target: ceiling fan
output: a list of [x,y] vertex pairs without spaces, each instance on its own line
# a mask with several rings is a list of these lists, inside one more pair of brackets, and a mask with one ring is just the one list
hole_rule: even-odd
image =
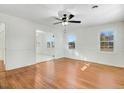
[[[55,17],[56,20],[58,20],[58,22],[52,23],[55,25],[60,24],[60,23],[65,26],[69,24],[67,23],[81,23],[81,21],[72,20],[70,20],[76,16],[74,15],[69,12],[64,12],[66,13],[61,13],[61,17]],[[59,14],[59,16],[60,16],[60,15]]]

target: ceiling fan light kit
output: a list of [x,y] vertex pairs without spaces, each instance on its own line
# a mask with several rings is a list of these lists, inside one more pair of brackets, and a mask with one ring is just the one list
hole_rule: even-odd
[[64,26],[68,25],[68,22],[62,22],[63,27]]

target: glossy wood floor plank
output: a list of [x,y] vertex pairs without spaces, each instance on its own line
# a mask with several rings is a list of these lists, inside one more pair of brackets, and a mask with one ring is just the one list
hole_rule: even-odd
[[13,70],[7,71],[5,75],[7,76],[5,77],[1,77],[0,81],[1,80],[7,81],[6,82],[4,85],[4,87],[0,86],[2,88],[50,88],[56,88],[54,89],[61,88],[77,88],[75,89],[84,88],[124,88],[124,68],[121,68],[109,66],[93,63],[77,60],[70,59],[66,58],[63,58],[52,61],[44,62],[30,66],[25,67]]
[[5,70],[4,67],[4,61],[2,60],[0,60],[0,72]]
[[7,88],[6,81],[5,75],[6,77],[5,73],[6,74],[4,65],[4,61],[2,60],[0,60],[0,88]]

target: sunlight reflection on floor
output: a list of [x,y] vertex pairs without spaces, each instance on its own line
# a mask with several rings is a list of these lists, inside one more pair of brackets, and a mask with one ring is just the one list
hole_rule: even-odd
[[83,67],[82,66],[81,70],[84,71],[90,66],[90,63],[85,63]]

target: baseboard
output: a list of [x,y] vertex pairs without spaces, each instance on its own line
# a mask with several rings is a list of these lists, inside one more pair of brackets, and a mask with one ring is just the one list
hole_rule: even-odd
[[65,57],[63,58],[74,60],[78,61],[87,62],[93,64],[97,64],[106,66],[113,67],[122,68],[120,69],[124,68],[122,65],[122,67],[113,65],[100,63],[98,62],[93,61],[89,60],[82,60],[77,58]]
[[[75,60],[75,62],[78,61],[80,61],[93,64],[97,64],[107,66],[113,67],[124,68],[124,67],[115,66],[106,64],[102,64],[97,62],[85,60],[78,59],[69,57],[56,57],[55,59],[49,60],[49,61],[56,60],[60,60],[64,59]],[[39,62],[29,65],[27,65],[25,66],[12,69],[5,70],[7,71],[11,71],[11,70],[23,68],[33,66],[31,65],[36,65],[41,63],[48,62],[48,61],[42,61],[44,62]],[[58,61],[53,61],[56,62]]]

